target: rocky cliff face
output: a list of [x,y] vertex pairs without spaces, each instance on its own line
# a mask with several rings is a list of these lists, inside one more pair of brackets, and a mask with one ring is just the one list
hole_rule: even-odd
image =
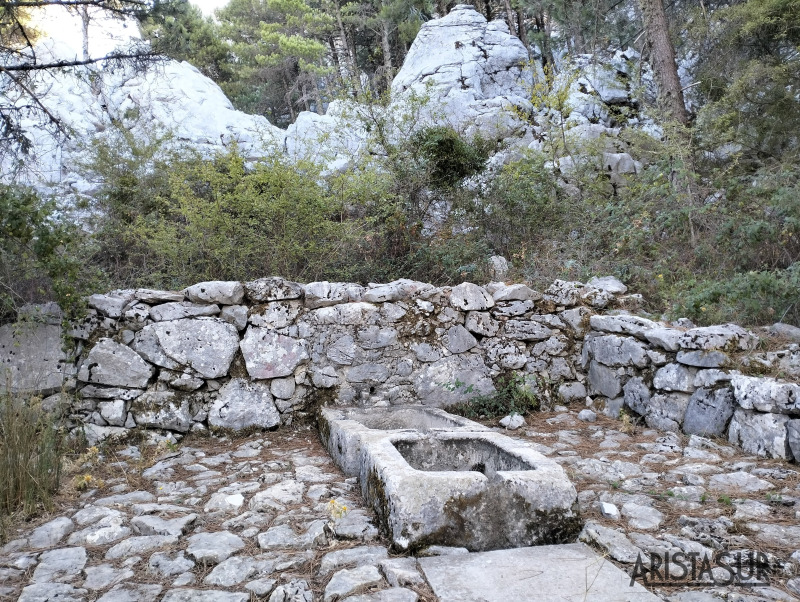
[[[57,73],[40,73],[35,84],[47,109],[64,123],[71,135],[64,141],[55,141],[38,118],[24,123],[33,143],[33,154],[26,162],[28,181],[49,191],[55,183],[63,190],[89,194],[94,186],[86,177],[82,166],[90,158],[92,143],[118,126],[142,142],[158,135],[171,135],[171,143],[209,154],[235,143],[247,158],[254,159],[274,151],[298,158],[310,158],[334,170],[346,166],[368,145],[368,124],[378,110],[338,101],[331,103],[326,115],[305,112],[285,131],[270,125],[265,118],[236,112],[219,87],[189,64],[165,60],[142,72],[100,64]],[[512,148],[538,147],[553,133],[548,129],[550,107],[530,103],[534,71],[525,48],[502,21],[489,22],[469,5],[457,5],[447,16],[424,24],[392,86],[389,137],[406,137],[410,129],[434,123],[447,123],[470,135],[477,132],[501,140]],[[630,59],[637,57],[619,53],[602,66],[590,57],[579,57],[574,70],[566,69],[558,83],[569,90],[567,126],[573,136],[595,138],[605,134],[612,142],[622,124],[613,106],[633,104]],[[71,60],[80,55],[80,20],[74,16],[60,19],[57,27],[50,26],[58,35],[39,44],[40,57]],[[95,55],[137,41],[136,25],[96,16],[90,34]],[[636,169],[632,162],[610,157],[612,171]],[[4,174],[12,171],[9,160],[2,166]],[[611,142],[609,153],[619,152]]]

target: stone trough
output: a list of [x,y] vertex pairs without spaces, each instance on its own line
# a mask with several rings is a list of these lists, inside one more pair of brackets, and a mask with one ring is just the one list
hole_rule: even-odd
[[480,551],[569,542],[574,541],[581,527],[577,504],[577,493],[561,466],[537,452],[528,444],[491,431],[483,426],[440,410],[418,406],[401,408],[321,409],[320,430],[323,441],[337,464],[350,476],[359,476],[363,497],[375,511],[384,530],[399,550],[415,549],[434,544],[460,547]]

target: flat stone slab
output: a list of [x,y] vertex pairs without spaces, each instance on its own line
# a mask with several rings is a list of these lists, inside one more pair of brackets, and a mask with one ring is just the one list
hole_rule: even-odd
[[609,602],[657,602],[661,599],[649,592],[639,583],[630,584],[630,577],[609,561],[599,556],[584,544],[565,544],[483,552],[464,555],[421,558],[417,560],[440,602],[531,602],[543,600]]

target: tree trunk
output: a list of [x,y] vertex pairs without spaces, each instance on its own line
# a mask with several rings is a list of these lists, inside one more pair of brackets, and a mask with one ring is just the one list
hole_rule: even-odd
[[394,74],[393,69],[391,55],[391,47],[390,40],[389,23],[384,19],[381,24],[381,38],[385,76],[387,85],[387,90],[391,89]]
[[523,11],[520,7],[517,11],[518,33],[519,38],[525,46],[528,50],[527,29],[525,23],[525,16]]
[[79,11],[82,23],[82,46],[83,60],[87,62],[90,58],[89,47],[89,30],[90,18],[87,6],[83,6],[78,9]]
[[511,7],[510,0],[504,0],[504,4],[506,15],[506,21],[509,27],[510,33],[515,36],[518,36],[514,20],[514,16],[515,14]]
[[640,0],[643,15],[645,30],[651,54],[651,61],[655,74],[662,103],[671,116],[682,124],[688,123],[688,116],[684,102],[681,86],[677,71],[674,48],[670,39],[666,14],[662,0]]

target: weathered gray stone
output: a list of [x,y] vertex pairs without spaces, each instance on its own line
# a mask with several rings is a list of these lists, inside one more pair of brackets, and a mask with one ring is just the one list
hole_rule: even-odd
[[86,589],[77,588],[71,585],[59,583],[35,583],[25,587],[17,601],[20,602],[85,602],[87,593]]
[[176,302],[183,301],[185,297],[184,292],[174,291],[167,291],[141,288],[136,290],[134,293],[134,298],[147,304],[156,304],[168,302]]
[[730,363],[730,359],[728,355],[720,351],[713,350],[709,351],[678,351],[676,361],[682,364],[702,368],[717,368],[725,366]]
[[731,380],[736,400],[741,407],[748,410],[754,409],[763,412],[770,412],[784,414],[800,415],[800,385],[795,383],[785,383],[779,382],[772,378],[764,378],[738,375],[734,375]]
[[262,327],[270,329],[278,329],[285,328],[293,324],[300,313],[302,306],[299,301],[279,301],[275,302],[270,302],[260,308],[260,310],[252,312],[249,318],[250,324],[257,327]]
[[207,533],[195,534],[188,538],[188,544],[186,553],[197,562],[203,564],[218,564],[243,548],[245,544],[243,540],[234,534],[227,531]]
[[755,349],[759,340],[756,335],[734,324],[725,324],[691,329],[682,334],[678,342],[679,348],[687,350],[708,350],[737,351],[747,351]]
[[224,305],[237,305],[241,303],[244,297],[244,287],[240,282],[232,281],[210,281],[208,282],[202,282],[189,287],[184,290],[186,296],[190,301],[198,303],[208,303]]
[[417,586],[423,584],[424,580],[418,568],[416,559],[412,557],[394,558],[380,561],[380,568],[389,585],[395,588],[410,586]]
[[538,341],[545,340],[558,333],[555,331],[540,323],[535,321],[519,320],[508,320],[504,325],[504,333],[506,337],[517,340],[530,341]]
[[795,343],[800,343],[800,328],[789,324],[781,323],[774,323],[769,329],[770,334],[781,337]]
[[735,405],[732,391],[728,388],[713,390],[702,388],[695,390],[689,401],[683,423],[682,429],[685,433],[709,436],[721,436],[725,433],[729,421],[735,410]]
[[379,312],[379,307],[371,303],[359,302],[354,302],[331,307],[324,307],[311,312],[313,321],[320,326],[331,325],[361,325],[372,323]]
[[495,302],[508,301],[536,301],[542,299],[542,294],[530,288],[523,284],[513,284],[511,285],[502,287],[492,292],[492,296]]
[[428,284],[406,279],[401,279],[385,284],[372,285],[362,293],[362,298],[364,302],[377,303],[392,302],[407,299],[418,294],[423,294],[433,290],[433,286]]
[[87,545],[91,546],[106,545],[120,540],[127,537],[131,534],[131,529],[124,525],[126,518],[122,513],[118,513],[103,518],[82,530],[72,533],[68,540],[68,545],[80,546]]
[[679,330],[671,328],[660,327],[645,331],[645,338],[653,345],[669,351],[675,351],[679,349],[680,342],[683,332]]
[[[661,599],[650,593],[637,581],[632,584],[628,574],[581,544],[568,544],[493,551],[454,557],[445,556],[419,559],[419,563],[438,600],[442,602],[463,602],[467,601],[502,602],[533,600],[590,600],[594,602],[618,602],[625,600],[640,602],[657,602]],[[628,542],[629,552],[624,556],[633,558],[627,562],[634,562],[639,550]]]
[[84,382],[118,387],[137,388],[145,388],[154,371],[135,351],[108,338],[103,338],[90,351],[78,374],[78,379]]
[[656,529],[660,526],[664,519],[664,515],[654,508],[638,504],[631,502],[622,505],[622,515],[628,520],[628,524],[630,528],[638,530],[651,530]]
[[610,556],[619,562],[628,563],[634,563],[641,550],[633,545],[625,535],[619,531],[605,527],[593,521],[588,521],[579,536],[579,540],[597,545]]
[[124,426],[127,416],[128,404],[122,400],[114,400],[116,401],[100,402],[97,404],[100,414],[109,425],[116,426]]
[[516,413],[506,416],[499,421],[499,424],[503,427],[508,430],[515,430],[522,427],[526,425],[525,419],[519,414]]
[[495,302],[493,298],[486,290],[479,286],[472,283],[465,282],[452,288],[450,299],[450,305],[457,310],[466,311],[481,311],[493,307]]
[[18,324],[7,324],[0,327],[0,393],[5,392],[9,383],[11,392],[20,393],[37,393],[43,395],[49,395],[60,390],[66,374],[65,364],[66,360],[61,343],[61,327],[53,325],[26,322]]
[[585,286],[579,282],[571,282],[560,280],[556,280],[544,291],[543,299],[553,303],[557,306],[571,307],[578,304],[580,300],[580,296]]
[[713,369],[709,369],[707,370],[698,370],[693,383],[695,387],[712,387],[722,382],[729,382],[733,376],[724,371]]
[[[221,320],[213,318],[202,318],[161,322],[146,326],[137,336],[136,350],[153,363],[169,369],[185,366],[191,367],[204,378],[213,379],[226,376],[239,345],[239,335],[235,327]],[[159,344],[153,348],[153,339]]]
[[592,277],[586,284],[589,286],[606,291],[614,295],[625,294],[628,289],[620,280],[613,276],[606,276],[602,277]]
[[739,446],[746,452],[763,457],[774,457],[788,459],[792,457],[789,442],[787,424],[790,420],[788,416],[777,414],[755,412],[743,409],[737,409],[729,426],[728,441]]
[[466,329],[471,332],[482,336],[493,337],[497,334],[500,326],[499,322],[493,319],[488,312],[479,312],[476,311],[468,313],[465,324]]
[[639,415],[646,415],[649,408],[651,397],[650,389],[640,376],[629,379],[623,388],[624,392],[624,402],[626,406],[630,408]]
[[194,423],[189,402],[186,398],[180,399],[173,391],[148,391],[131,403],[131,410],[137,425],[154,428],[160,428],[182,432],[188,432]]
[[118,319],[122,316],[122,312],[125,307],[134,297],[135,293],[128,291],[118,295],[111,293],[106,295],[98,294],[91,295],[88,299],[88,306],[96,310],[103,315],[113,319]]
[[135,399],[145,391],[141,389],[132,389],[113,387],[96,386],[92,385],[87,385],[78,392],[83,398],[104,399],[129,401]]
[[231,305],[222,307],[219,315],[220,319],[234,326],[237,330],[241,332],[247,327],[248,317],[248,310],[247,306],[241,305]]
[[250,557],[246,558],[238,557],[231,557],[219,563],[203,581],[205,584],[227,587],[233,587],[245,581],[261,575],[266,575],[272,572],[275,566],[275,562],[270,560]]
[[374,325],[359,329],[357,333],[358,345],[364,349],[381,349],[392,345],[397,342],[398,332],[393,328],[384,328]]
[[319,520],[311,522],[304,533],[298,535],[294,531],[291,526],[287,524],[271,527],[265,532],[258,534],[258,541],[259,547],[266,550],[283,549],[296,549],[305,550],[322,547],[327,544],[327,537],[325,533],[325,521]]
[[74,529],[74,525],[73,521],[66,517],[59,517],[42,525],[33,531],[28,539],[28,546],[33,549],[54,547],[67,535],[71,533]]
[[280,415],[273,401],[269,384],[260,382],[253,382],[248,379],[234,378],[224,385],[220,390],[216,399],[209,410],[208,421],[211,426],[236,430],[241,430],[249,427],[274,428],[280,424]]
[[335,369],[331,366],[327,366],[320,369],[314,369],[312,372],[312,384],[318,388],[330,388],[338,384],[339,378]]
[[165,576],[172,576],[181,574],[191,570],[196,565],[193,561],[185,557],[183,550],[173,554],[166,552],[155,552],[150,558],[148,564],[148,571]]
[[218,305],[206,305],[189,302],[185,302],[167,303],[155,306],[151,308],[149,314],[151,319],[156,322],[169,321],[201,317],[217,316],[220,312]]
[[488,370],[480,358],[472,354],[461,354],[443,358],[431,363],[424,364],[413,376],[414,389],[420,402],[426,405],[433,405],[439,407],[465,401],[477,395],[488,394],[494,391],[494,385],[488,374]]
[[367,363],[347,369],[346,381],[353,383],[365,383],[376,384],[385,382],[389,378],[390,374],[389,370],[384,364],[379,364]]
[[800,548],[800,526],[796,525],[781,525],[775,524],[750,522],[752,523],[746,523],[746,527],[755,533],[756,540],[778,548]]
[[98,602],[151,602],[157,599],[162,589],[162,585],[151,584],[121,583],[115,586],[104,595],[98,599]]
[[294,579],[288,583],[285,583],[277,587],[270,596],[269,602],[313,602],[313,594],[305,580]]
[[658,323],[645,318],[633,315],[593,315],[590,319],[590,325],[594,330],[612,333],[631,335],[641,338],[645,338],[645,334],[650,330],[661,327]]
[[134,576],[134,571],[125,568],[119,569],[115,568],[110,564],[102,564],[98,566],[88,567],[84,570],[86,577],[82,587],[92,590],[104,590],[114,585],[128,580]]
[[406,588],[392,587],[393,588],[383,590],[373,593],[350,596],[346,598],[346,602],[416,602],[420,599],[417,593]]
[[[97,499],[94,503],[97,506],[112,508],[116,507],[126,509],[130,504],[141,503],[150,503],[156,501],[156,497],[151,493],[144,491],[135,491],[128,493],[118,494]],[[121,516],[121,513],[114,511],[108,511],[107,516]],[[93,510],[92,515],[97,515]],[[96,520],[91,521],[96,523]]]
[[312,309],[331,306],[354,301],[361,301],[365,288],[356,284],[321,281],[319,282],[313,282],[305,285],[305,306]]
[[134,556],[141,555],[147,552],[173,545],[178,542],[178,538],[173,536],[145,536],[131,537],[120,542],[111,547],[105,554],[105,559],[110,560]]
[[250,598],[250,594],[228,592],[217,590],[172,589],[166,592],[161,602],[249,602]]
[[684,419],[690,396],[682,393],[667,393],[665,394],[656,394],[651,397],[646,419],[646,423],[653,428],[666,431],[679,432]]
[[649,362],[646,346],[635,339],[628,337],[621,337],[614,335],[603,335],[589,338],[584,342],[584,352],[600,363],[610,367],[623,366],[635,366],[641,368],[646,367]]
[[382,576],[376,567],[372,566],[363,566],[352,569],[348,569],[342,570],[334,574],[325,589],[323,600],[326,602],[333,602],[370,587],[382,585],[383,581]]
[[268,277],[245,283],[244,285],[248,299],[253,302],[264,302],[295,299],[301,298],[304,293],[304,289],[302,285],[279,277]]
[[566,382],[559,385],[558,392],[558,396],[563,403],[568,403],[585,400],[587,393],[585,385],[580,382]]
[[267,329],[250,326],[240,344],[249,376],[255,379],[269,379],[287,376],[293,373],[295,368],[309,359],[306,341],[278,334]]
[[285,510],[285,506],[300,503],[305,489],[305,484],[292,480],[286,480],[257,493],[250,501],[249,508],[254,511]]
[[586,409],[582,410],[578,413],[578,419],[585,422],[595,422],[597,418],[597,414],[590,409]]
[[609,398],[616,398],[622,390],[622,385],[621,378],[616,370],[603,365],[594,360],[589,364],[588,378],[588,382],[590,386],[590,391],[597,393]]
[[787,422],[787,435],[789,447],[796,462],[800,463],[800,420],[791,420]]
[[743,493],[755,493],[775,488],[772,484],[747,472],[740,471],[738,472],[712,475],[708,481],[708,489],[715,491],[721,491],[740,495]]
[[270,391],[273,396],[279,399],[290,399],[294,394],[296,387],[295,379],[292,376],[287,378],[283,378],[275,379],[270,382]]
[[32,578],[33,583],[43,583],[48,582],[53,583],[61,581],[71,581],[77,573],[83,569],[87,561],[86,549],[82,547],[70,547],[42,552]]
[[467,329],[460,325],[455,325],[450,327],[442,338],[443,345],[452,353],[457,354],[465,352],[478,345],[478,341]]
[[189,526],[197,519],[198,514],[190,514],[185,516],[169,519],[163,519],[159,517],[150,515],[134,517],[131,521],[131,526],[138,535],[165,535],[180,536],[184,534]]
[[679,364],[672,363],[664,366],[657,371],[654,376],[653,383],[654,388],[667,391],[675,391],[691,393],[694,389],[693,383],[694,381],[695,371]]
[[360,546],[357,547],[334,551],[328,553],[321,559],[318,571],[320,576],[325,576],[336,570],[350,565],[361,566],[367,565],[376,566],[382,561],[388,558],[388,553],[385,547],[379,546]]

